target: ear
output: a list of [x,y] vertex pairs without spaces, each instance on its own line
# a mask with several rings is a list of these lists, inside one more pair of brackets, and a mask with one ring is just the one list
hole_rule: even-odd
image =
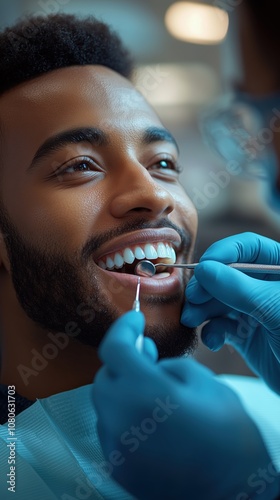
[[0,271],[6,270],[6,271],[10,272],[10,262],[8,256],[5,239],[6,239],[7,235],[2,231],[0,229]]

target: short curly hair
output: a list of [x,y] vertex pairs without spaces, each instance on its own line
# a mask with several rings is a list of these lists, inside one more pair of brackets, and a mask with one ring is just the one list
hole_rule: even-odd
[[108,25],[92,17],[81,19],[73,15],[61,14],[55,14],[47,16],[31,16],[5,29],[0,35],[0,95],[19,84],[55,69],[77,65],[103,65],[113,70],[127,78],[131,77],[133,66],[131,56],[122,43],[118,35],[110,29]]

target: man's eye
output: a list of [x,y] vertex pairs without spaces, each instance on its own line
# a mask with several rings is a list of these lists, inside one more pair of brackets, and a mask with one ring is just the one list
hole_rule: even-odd
[[87,160],[82,160],[84,161],[79,161],[67,166],[63,171],[65,173],[84,172],[88,171],[92,171],[93,167],[93,163]]
[[151,167],[152,170],[160,170],[164,171],[171,170],[177,173],[180,173],[182,170],[180,166],[176,161],[169,159],[162,159],[153,164]]
[[69,174],[88,172],[93,173],[99,170],[98,166],[97,165],[94,161],[87,157],[83,158],[78,158],[72,161],[61,167],[57,173],[60,175]]
[[91,166],[87,163],[89,162],[84,162],[77,164],[71,167],[68,167],[67,171],[69,172],[72,171],[86,171],[91,169]]

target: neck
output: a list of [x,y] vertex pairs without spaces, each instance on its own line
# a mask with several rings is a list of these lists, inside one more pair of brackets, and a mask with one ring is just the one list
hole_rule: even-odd
[[25,345],[21,344],[20,349],[16,347],[15,343],[4,343],[3,348],[1,383],[9,385],[14,385],[16,392],[25,397],[32,400],[45,397],[91,383],[95,375],[101,364],[94,349],[80,344],[73,339],[69,339],[68,343],[65,342],[65,335],[55,334],[51,337],[46,337],[45,343],[35,343],[24,337]]
[[16,347],[16,343],[4,342],[2,362],[1,383],[9,385],[14,385],[17,393],[31,400],[38,398],[43,398],[61,392],[73,389],[92,382],[95,374],[99,368],[101,364],[94,349],[80,344],[75,340],[67,338],[65,334],[50,334],[46,335],[45,342],[34,342],[32,339],[24,337],[24,347],[22,341],[20,346]]
[[68,336],[64,333],[50,333],[40,328],[26,316],[16,300],[11,300],[11,295],[8,290],[0,299],[1,305],[0,309],[1,325],[1,350],[2,358],[0,383],[14,386],[17,393],[31,400],[47,397],[54,394],[92,383],[95,374],[101,365],[95,348],[82,344],[75,338]]

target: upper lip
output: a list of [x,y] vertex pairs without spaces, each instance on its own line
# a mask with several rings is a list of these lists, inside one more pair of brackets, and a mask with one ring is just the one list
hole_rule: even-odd
[[120,251],[128,247],[134,246],[138,244],[158,242],[162,242],[169,243],[177,249],[181,246],[181,238],[179,234],[174,229],[170,228],[160,228],[158,229],[149,229],[134,231],[122,236],[118,237],[111,241],[101,247],[95,259],[97,261],[102,257],[107,254]]

